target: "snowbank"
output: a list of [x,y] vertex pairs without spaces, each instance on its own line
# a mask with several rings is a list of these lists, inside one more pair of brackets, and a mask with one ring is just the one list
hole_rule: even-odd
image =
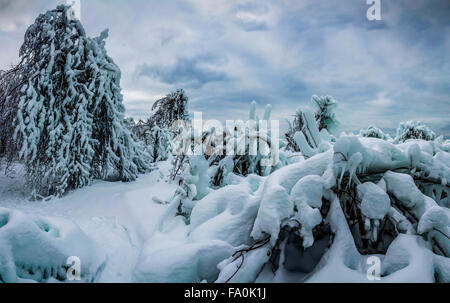
[[75,255],[81,262],[81,280],[87,282],[96,282],[100,277],[107,261],[106,256],[102,249],[97,245],[72,222],[64,219],[27,215],[21,212],[0,208],[0,281],[7,282],[31,281],[44,282],[53,279],[61,281],[67,280],[67,271],[72,264],[68,258]]

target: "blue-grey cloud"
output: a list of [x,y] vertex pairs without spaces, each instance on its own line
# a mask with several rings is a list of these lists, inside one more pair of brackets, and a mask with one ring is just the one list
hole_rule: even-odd
[[[230,0],[176,0],[162,1],[82,0],[82,22],[90,35],[97,35],[105,28],[110,28],[110,36],[107,41],[108,53],[122,69],[122,83],[127,114],[144,118],[155,99],[174,89],[185,88],[191,100],[191,110],[201,110],[205,119],[246,119],[250,101],[256,100],[261,110],[267,102],[273,104],[273,117],[280,119],[291,116],[297,107],[307,105],[312,94],[330,94],[339,101],[338,116],[342,123],[342,130],[356,130],[374,124],[384,129],[394,130],[400,121],[415,119],[423,121],[438,133],[449,135],[448,117],[450,113],[450,3],[446,0],[381,0],[381,21],[368,21],[366,17],[368,6],[365,0],[285,0],[281,1],[259,0],[234,1]],[[15,0],[17,9],[0,10],[0,40],[2,47],[0,70],[16,60],[25,29],[24,24],[44,10],[55,6],[60,1],[46,0],[29,1]],[[2,20],[8,20],[9,31],[1,31]]]
[[228,79],[227,74],[216,69],[225,59],[210,55],[203,55],[190,58],[178,58],[174,64],[169,66],[163,65],[153,65],[143,64],[137,68],[137,76],[146,76],[167,84],[172,84],[180,86],[198,88],[209,82],[224,81]]

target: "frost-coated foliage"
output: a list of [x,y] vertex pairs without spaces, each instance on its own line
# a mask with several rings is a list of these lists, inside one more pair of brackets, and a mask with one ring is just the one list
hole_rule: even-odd
[[13,96],[18,96],[18,91],[20,84],[24,81],[21,72],[21,67],[20,65],[8,71],[0,71],[0,130],[1,128],[0,137],[0,167],[2,158],[6,160],[5,162],[9,165],[15,160],[17,145],[13,137],[14,133],[14,129],[12,126],[16,116],[19,98]]
[[156,162],[163,161],[167,160],[171,154],[171,146],[170,142],[173,135],[171,131],[167,129],[162,129],[155,125],[146,135],[146,143],[148,146],[152,162]]
[[318,124],[319,131],[326,129],[330,133],[336,131],[340,124],[337,120],[335,113],[335,108],[336,110],[338,104],[336,100],[335,100],[330,96],[321,96],[313,95],[311,101],[315,110],[316,114],[316,120]]
[[20,50],[22,61],[19,68],[23,81],[11,98],[19,99],[16,117],[14,123],[15,128],[14,137],[19,144],[18,157],[24,160],[27,168],[27,176],[36,196],[60,195],[69,190],[88,185],[93,178],[105,178],[112,174],[118,174],[121,180],[127,181],[135,179],[139,172],[144,172],[148,168],[147,157],[140,145],[135,142],[123,123],[125,109],[122,103],[122,96],[120,92],[120,69],[106,53],[105,40],[109,34],[105,31],[97,38],[88,38],[79,20],[68,20],[67,15],[67,6],[61,6],[40,15],[28,29],[25,35],[25,40]]
[[376,138],[386,140],[390,139],[392,138],[388,135],[390,134],[385,134],[382,130],[375,126],[371,125],[366,129],[364,129],[360,131],[360,135],[364,137]]
[[430,128],[420,121],[408,121],[406,122],[401,122],[398,127],[396,137],[394,142],[404,142],[409,139],[421,139],[431,141],[435,139],[436,135]]
[[[324,140],[329,141],[333,138],[329,135],[336,132],[340,124],[336,118],[335,111],[338,103],[330,96],[320,96],[313,95],[311,99],[312,106],[303,110],[298,109],[294,115],[294,119],[292,123],[288,121],[289,125],[289,129],[285,136],[287,143],[286,149],[295,152],[301,152],[306,155],[311,155],[311,149],[318,149],[320,144],[319,132]],[[298,140],[303,141],[302,136],[304,136],[306,141],[302,146],[298,146]]]
[[[287,163],[286,155],[283,151],[278,149],[277,147],[273,148],[272,144],[277,144],[272,139],[270,116],[273,107],[269,104],[265,107],[263,118],[260,120],[256,114],[256,101],[251,103],[249,114],[249,121],[253,121],[255,124],[239,125],[233,130],[226,130],[223,137],[225,139],[224,145],[219,147],[224,149],[221,154],[214,153],[207,159],[210,163],[212,172],[211,183],[213,187],[218,187],[231,183],[233,177],[229,174],[235,174],[241,176],[246,176],[250,174],[256,174],[260,176],[266,176],[275,171]],[[271,165],[265,165],[264,161],[276,161],[273,154],[274,150],[278,152],[279,160]],[[208,141],[215,134],[208,132],[205,137],[204,141]],[[260,129],[260,121],[267,123],[267,129]],[[256,153],[250,154],[251,148],[256,148]],[[226,153],[225,149],[232,150],[233,153]],[[271,154],[261,151],[265,149],[268,153],[269,149]]]
[[[135,269],[139,281],[220,282],[367,282],[368,258],[378,256],[381,260],[381,280],[385,282],[450,282],[450,212],[448,208],[449,192],[447,181],[450,176],[450,157],[443,144],[433,141],[413,140],[398,144],[375,138],[341,134],[328,150],[316,153],[307,160],[284,166],[265,177],[250,175],[211,192],[194,204],[182,239],[171,237],[170,226],[174,226],[177,218],[164,217],[166,231],[161,228],[157,237],[150,239]],[[194,252],[215,256],[196,266],[182,266],[199,262]],[[171,248],[165,248],[157,243],[161,236],[170,237]],[[159,258],[169,253],[171,258],[163,258],[166,266],[157,268],[152,260]],[[193,251],[188,255],[171,253],[175,251]],[[430,191],[420,191],[429,187]]]
[[152,109],[153,113],[146,121],[139,120],[136,124],[132,118],[126,119],[125,123],[135,139],[143,142],[150,155],[151,161],[156,162],[167,160],[172,151],[171,140],[179,133],[176,129],[177,121],[183,121],[186,125],[190,124],[188,108],[189,103],[188,98],[184,90],[180,89],[170,93],[163,98],[156,101],[153,105]]

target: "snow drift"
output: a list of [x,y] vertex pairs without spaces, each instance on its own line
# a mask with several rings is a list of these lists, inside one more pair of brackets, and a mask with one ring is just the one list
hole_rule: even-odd
[[0,208],[0,282],[20,282],[33,281],[37,282],[56,281],[67,281],[67,271],[72,264],[68,262],[68,258],[74,256],[81,260],[81,280],[87,282],[95,282],[99,278],[106,263],[106,257],[102,250],[72,222],[62,219],[27,215],[21,212]]

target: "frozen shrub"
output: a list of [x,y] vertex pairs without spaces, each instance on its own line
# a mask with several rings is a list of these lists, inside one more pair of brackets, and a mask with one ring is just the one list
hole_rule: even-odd
[[334,111],[338,104],[336,100],[329,96],[320,96],[313,95],[311,99],[312,108],[303,110],[298,109],[294,115],[294,119],[292,123],[289,122],[289,129],[285,136],[287,143],[286,149],[295,152],[301,152],[309,157],[314,153],[310,150],[318,149],[322,140],[322,139],[331,140],[332,138],[331,134],[336,132],[340,124],[337,120]]
[[315,117],[318,124],[319,131],[326,129],[330,133],[336,131],[340,124],[337,120],[334,110],[336,109],[338,102],[330,96],[321,96],[313,95],[311,101],[316,112]]
[[370,125],[368,128],[360,131],[360,135],[364,137],[375,138],[386,140],[390,139],[390,137],[389,135],[384,133],[381,129],[377,128],[376,126]]
[[408,121],[406,122],[401,122],[398,127],[395,142],[404,142],[409,139],[420,139],[428,141],[433,141],[436,137],[435,133],[426,125],[419,121]]

